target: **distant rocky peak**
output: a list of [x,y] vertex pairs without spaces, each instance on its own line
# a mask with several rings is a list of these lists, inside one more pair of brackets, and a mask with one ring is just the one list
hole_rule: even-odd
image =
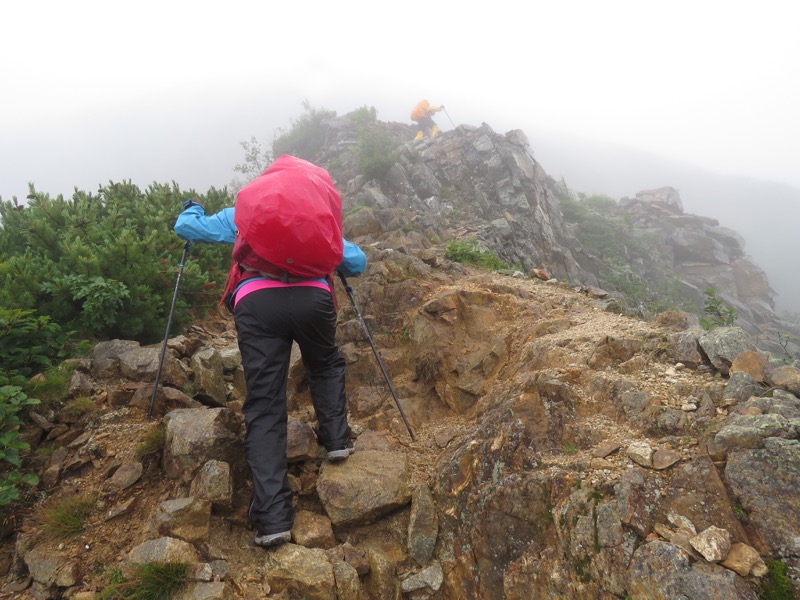
[[639,203],[657,207],[673,213],[682,214],[684,211],[683,204],[678,190],[669,186],[659,188],[641,191],[637,192],[634,200],[624,199],[620,203],[623,207],[628,206],[632,203]]
[[[595,216],[627,224],[619,240],[594,234],[594,248],[582,240],[581,227],[591,228],[593,222],[573,223],[564,215],[568,182],[557,182],[539,163],[526,133],[517,129],[500,135],[484,122],[480,126],[460,125],[432,140],[414,141],[415,129],[411,124],[374,122],[373,126],[394,139],[394,161],[382,177],[364,178],[359,169],[368,148],[361,145],[357,123],[346,116],[330,120],[331,126],[315,161],[328,167],[343,194],[346,236],[359,243],[374,244],[408,253],[430,252],[438,247],[441,253],[453,241],[471,239],[518,272],[529,274],[540,268],[571,285],[598,286],[612,292],[627,293],[619,284],[632,281],[640,298],[629,302],[630,309],[646,319],[654,316],[643,308],[641,294],[652,296],[656,306],[677,302],[702,316],[706,290],[713,289],[721,300],[736,309],[737,323],[752,333],[767,326],[781,329],[782,324],[774,311],[774,294],[765,274],[744,252],[744,238],[712,217],[685,213],[679,190],[671,186],[655,187],[604,205],[607,214]],[[617,248],[617,255],[605,255],[604,239]],[[681,298],[663,297],[664,290]]]

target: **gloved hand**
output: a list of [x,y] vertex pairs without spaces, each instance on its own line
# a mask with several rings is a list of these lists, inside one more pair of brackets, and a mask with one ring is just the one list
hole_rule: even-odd
[[182,201],[183,210],[185,210],[193,206],[201,206],[199,207],[204,208],[202,205],[191,198],[187,199],[186,199]]

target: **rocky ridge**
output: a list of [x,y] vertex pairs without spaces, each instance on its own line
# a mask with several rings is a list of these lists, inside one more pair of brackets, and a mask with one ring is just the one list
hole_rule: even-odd
[[[302,363],[294,356],[289,385],[290,428],[289,449],[298,513],[291,543],[269,551],[254,547],[246,516],[249,488],[241,450],[244,384],[232,323],[223,312],[170,340],[152,419],[147,418],[160,349],[118,339],[98,344],[90,358],[76,362],[68,395],[95,400],[82,415],[56,406],[32,413],[24,433],[35,451],[28,459],[41,475],[40,491],[3,541],[4,596],[19,598],[94,598],[108,569],[154,560],[190,563],[190,581],[180,598],[604,598],[755,598],[772,559],[785,562],[796,590],[800,573],[800,495],[800,369],[763,349],[746,329],[734,327],[703,331],[691,314],[667,311],[648,323],[627,313],[616,298],[586,285],[581,265],[547,178],[518,133],[500,137],[484,126],[449,132],[431,146],[407,144],[384,182],[363,182],[348,174],[346,155],[336,176],[349,208],[345,235],[363,247],[371,263],[366,274],[349,282],[415,435],[410,438],[356,317],[341,288],[339,339],[346,360],[350,419],[356,434],[356,453],[340,465],[321,460]],[[484,271],[445,259],[446,240],[477,234],[489,247],[505,248],[505,260],[556,274],[545,281],[525,274]],[[96,499],[84,533],[64,539],[47,537],[41,509],[59,500],[82,495]],[[143,456],[137,451],[155,428],[164,431],[163,447]],[[348,138],[347,127],[332,127],[331,140]]]

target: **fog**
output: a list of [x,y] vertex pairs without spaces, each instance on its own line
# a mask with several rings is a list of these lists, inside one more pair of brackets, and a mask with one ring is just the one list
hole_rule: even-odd
[[[506,0],[475,6],[444,0],[418,8],[354,0],[273,4],[232,0],[218,6],[180,0],[121,2],[43,0],[25,3],[5,3],[0,10],[0,197],[25,199],[30,182],[41,192],[70,195],[75,188],[91,191],[111,181],[129,180],[141,187],[170,182],[201,192],[229,185],[244,155],[239,143],[254,136],[267,146],[279,128],[287,129],[303,111],[303,102],[343,114],[365,105],[376,108],[380,120],[408,123],[410,108],[422,97],[447,108],[436,120],[445,132],[459,124],[487,124],[500,133],[517,128],[527,132],[537,159],[554,177],[563,175],[574,189],[620,196],[665,184],[680,188],[686,210],[714,217],[743,234],[754,257],[774,282],[786,263],[777,259],[794,253],[786,228],[798,221],[790,205],[797,200],[790,192],[772,223],[756,220],[747,215],[766,216],[764,193],[729,194],[711,209],[711,196],[672,169],[630,156],[651,156],[714,177],[734,177],[800,188],[800,40],[786,1],[766,0],[755,6],[711,0],[699,2],[680,0],[662,6],[630,0],[557,2],[520,4]],[[800,293],[778,283],[781,299]],[[626,148],[624,160],[613,162],[614,148]]]
[[745,239],[745,254],[766,273],[776,296],[776,310],[800,313],[800,281],[797,277],[796,257],[800,255],[800,237],[796,234],[800,221],[800,188],[788,184],[739,175],[725,175],[700,168],[694,165],[626,147],[600,143],[561,133],[537,130],[531,136],[531,144],[545,171],[557,179],[563,178],[573,191],[588,194],[603,194],[615,198],[634,197],[638,191],[665,186],[678,188],[685,212],[717,219],[720,224],[736,231]]

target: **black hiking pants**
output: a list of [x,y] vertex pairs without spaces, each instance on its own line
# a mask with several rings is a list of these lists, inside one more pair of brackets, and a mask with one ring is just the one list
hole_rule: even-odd
[[250,520],[261,534],[272,534],[291,530],[293,523],[292,493],[288,481],[286,387],[293,339],[298,343],[304,364],[308,370],[310,391],[318,423],[317,437],[320,444],[328,450],[344,448],[350,441],[345,394],[345,363],[335,342],[337,316],[330,291],[310,286],[295,286],[257,290],[243,297],[236,306],[234,316],[248,393],[243,408],[246,425],[245,454],[251,473],[254,492],[250,507]]

